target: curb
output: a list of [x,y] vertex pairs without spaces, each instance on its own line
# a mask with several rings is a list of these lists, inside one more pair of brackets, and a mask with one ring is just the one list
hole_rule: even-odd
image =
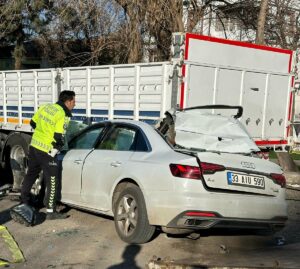
[[[275,267],[266,267],[262,266],[258,267],[232,266],[224,266],[204,265],[180,264],[170,261],[167,262],[163,261],[155,261],[151,260],[146,266],[146,269],[274,269]],[[294,267],[278,267],[276,266],[276,269],[297,269]]]
[[287,184],[292,185],[298,185],[300,189],[300,173],[298,172],[284,172],[284,174],[286,178]]

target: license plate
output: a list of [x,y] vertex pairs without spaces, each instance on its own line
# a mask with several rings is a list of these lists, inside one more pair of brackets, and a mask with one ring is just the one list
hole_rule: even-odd
[[253,176],[245,174],[236,173],[232,172],[227,172],[227,176],[228,184],[231,185],[235,185],[251,187],[256,188],[264,189],[265,187],[265,182],[263,177],[257,176]]

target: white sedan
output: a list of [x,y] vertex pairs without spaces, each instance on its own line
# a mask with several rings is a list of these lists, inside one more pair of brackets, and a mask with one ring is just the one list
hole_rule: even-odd
[[215,227],[267,229],[275,229],[283,227],[287,217],[287,209],[285,199],[285,179],[279,166],[266,160],[260,158],[253,152],[260,151],[236,118],[209,113],[201,109],[191,109],[169,113],[157,129],[143,122],[118,120],[101,122],[90,126],[71,139],[68,145],[68,149],[59,156],[62,161],[62,184],[61,201],[69,205],[114,217],[116,230],[121,239],[129,243],[144,243],[150,240],[158,225],[166,232],[185,232]]

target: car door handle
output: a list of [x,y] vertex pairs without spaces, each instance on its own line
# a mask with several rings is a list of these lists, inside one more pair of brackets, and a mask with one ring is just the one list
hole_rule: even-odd
[[121,166],[122,163],[118,161],[114,161],[116,162],[112,162],[110,165],[113,167],[117,167]]
[[79,164],[83,163],[82,162],[82,160],[74,160],[74,163]]

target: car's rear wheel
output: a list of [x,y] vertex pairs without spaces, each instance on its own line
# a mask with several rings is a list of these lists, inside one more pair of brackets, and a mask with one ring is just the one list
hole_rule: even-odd
[[118,234],[122,240],[128,243],[135,243],[139,244],[148,242],[154,234],[155,230],[155,226],[150,225],[148,219],[144,198],[142,193],[139,187],[133,184],[128,184],[121,192],[114,206],[114,218],[116,230]]

